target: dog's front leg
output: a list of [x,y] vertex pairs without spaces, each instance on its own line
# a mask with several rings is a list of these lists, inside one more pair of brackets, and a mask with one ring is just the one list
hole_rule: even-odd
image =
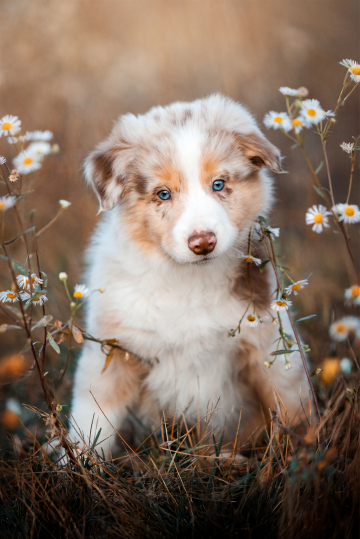
[[78,442],[81,447],[91,446],[97,434],[101,430],[97,443],[97,450],[103,449],[106,456],[109,456],[114,437],[114,427],[121,435],[121,426],[128,413],[127,408],[134,406],[139,398],[141,382],[146,374],[148,366],[141,362],[136,357],[118,350],[114,354],[108,367],[103,373],[105,357],[97,343],[85,343],[76,371],[74,382],[71,425],[70,431],[71,439]]

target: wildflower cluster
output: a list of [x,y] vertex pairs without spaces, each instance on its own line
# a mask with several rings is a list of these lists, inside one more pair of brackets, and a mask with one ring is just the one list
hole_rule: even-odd
[[[293,147],[300,147],[303,152],[313,178],[315,191],[323,198],[324,204],[315,204],[305,213],[305,222],[312,227],[312,231],[318,234],[329,228],[331,220],[343,235],[353,269],[356,282],[346,289],[344,295],[346,306],[360,306],[360,286],[359,273],[351,251],[350,242],[345,226],[352,225],[360,222],[360,211],[358,205],[350,202],[352,183],[360,136],[352,142],[341,142],[340,147],[351,158],[349,187],[346,202],[336,203],[335,201],[326,149],[326,141],[329,134],[330,126],[336,122],[337,113],[360,82],[360,64],[348,59],[339,63],[347,69],[341,90],[334,111],[330,110],[325,111],[318,100],[308,98],[309,93],[307,89],[303,87],[296,89],[282,87],[278,90],[285,96],[286,106],[286,111],[282,112],[271,111],[264,116],[264,123],[266,127],[282,131],[286,137],[290,138],[295,143]],[[360,342],[360,319],[352,316],[346,316],[332,323],[329,330],[330,338],[336,342],[347,341],[354,338],[354,342]],[[320,139],[326,167],[329,189],[325,189],[321,184],[319,177],[322,163],[315,170],[306,151],[305,143],[309,129],[316,130]],[[308,283],[307,279],[291,283],[288,287],[283,287],[283,279],[278,283],[277,294],[277,299],[272,302],[271,308],[279,312],[288,310],[291,304],[287,297],[293,293],[297,295]],[[264,236],[271,240],[265,220],[260,217]],[[291,342],[286,343],[280,325],[280,338],[284,344],[284,349],[290,348]],[[290,278],[277,261],[274,265],[275,274],[280,267],[280,272]],[[265,366],[270,367],[273,362],[267,361]],[[262,263],[259,261],[260,268]]]
[[[46,156],[58,151],[58,146],[49,144],[54,135],[49,131],[37,131],[21,133],[21,121],[15,116],[7,115],[0,118],[0,136],[10,144],[9,149],[19,152],[13,159],[14,169],[8,167],[8,157],[0,156],[1,183],[5,186],[7,193],[0,196],[0,261],[6,265],[11,277],[11,283],[8,289],[0,291],[0,311],[12,322],[1,326],[1,332],[17,329],[26,333],[26,345],[22,351],[31,353],[38,373],[49,412],[44,417],[45,424],[50,426],[50,436],[58,435],[61,444],[71,460],[76,461],[65,434],[64,428],[58,416],[63,406],[55,402],[52,386],[46,377],[46,356],[50,346],[57,354],[61,353],[60,346],[65,340],[68,344],[65,367],[62,376],[66,371],[72,347],[72,338],[80,344],[86,337],[99,342],[103,347],[112,348],[118,346],[116,342],[101,341],[87,334],[75,324],[75,316],[91,293],[84,284],[77,284],[70,296],[67,284],[67,275],[63,271],[59,276],[64,285],[69,300],[70,318],[65,324],[57,319],[51,327],[53,316],[46,314],[45,309],[49,302],[47,293],[48,277],[42,270],[37,244],[37,240],[58,219],[62,212],[68,209],[71,203],[64,199],[59,200],[59,209],[53,218],[41,229],[37,228],[33,215],[28,213],[27,199],[31,194],[31,177],[29,173],[38,170]],[[25,262],[24,264],[11,256],[15,248]],[[28,175],[25,189],[22,175]],[[43,311],[38,320],[34,320],[39,314],[38,306]],[[43,331],[42,337],[37,333],[34,339],[34,332]],[[20,233],[14,234],[14,229],[20,229]]]
[[[7,139],[9,143],[20,147],[21,151],[13,160],[16,172],[22,174],[28,174],[41,168],[41,163],[44,157],[52,152],[58,151],[57,145],[51,146],[49,142],[54,135],[49,131],[40,131],[28,132],[24,135],[20,135],[21,123],[17,116],[7,115],[0,119],[0,137],[4,135]],[[30,142],[29,146],[25,147],[26,142]]]

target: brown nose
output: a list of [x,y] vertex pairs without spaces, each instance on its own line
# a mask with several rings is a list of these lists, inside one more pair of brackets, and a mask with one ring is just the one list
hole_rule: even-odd
[[188,240],[188,248],[192,251],[197,255],[205,255],[212,252],[215,247],[217,242],[215,234],[211,232],[205,232],[201,231],[200,233],[196,233],[190,236]]

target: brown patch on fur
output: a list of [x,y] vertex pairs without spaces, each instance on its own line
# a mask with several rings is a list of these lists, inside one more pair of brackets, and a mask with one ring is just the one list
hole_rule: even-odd
[[160,164],[158,168],[153,171],[155,175],[162,185],[159,186],[158,190],[160,190],[162,186],[169,188],[171,192],[178,192],[181,188],[183,191],[184,181],[181,172],[175,168],[172,164],[164,161],[164,162]]
[[211,180],[214,180],[219,172],[219,161],[214,155],[208,154],[203,157],[200,169],[200,182],[204,187],[209,185],[211,182]]
[[[143,362],[132,354],[126,353],[119,350],[115,352],[110,364],[104,373],[100,375],[102,378],[110,377],[112,381],[111,385],[116,388],[116,391],[108,392],[104,393],[98,403],[105,409],[114,409],[119,408],[134,401],[139,394],[142,382],[149,373],[151,366]],[[114,378],[116,378],[116,384],[114,384]],[[108,387],[105,382],[104,387]]]
[[[262,273],[260,273],[259,268],[255,263],[248,263],[242,258],[239,263],[239,272],[233,287],[233,293],[240,298],[250,300],[251,293],[257,307],[262,308],[269,308],[271,300],[271,295],[269,276],[269,270],[267,265]],[[253,257],[263,260],[267,258],[263,247],[252,247],[251,253]]]
[[191,109],[185,109],[183,112],[183,114],[181,120],[182,123],[185,124],[187,120],[191,119],[193,117],[193,113],[192,113]]
[[252,133],[245,136],[234,133],[236,142],[246,157],[257,167],[263,166],[264,164],[274,172],[280,173],[284,172],[281,165],[280,154],[279,150],[266,139],[258,134]]
[[133,175],[132,181],[134,185],[134,187],[138,194],[142,196],[147,194],[148,181],[146,177],[141,174],[141,173],[138,172]]

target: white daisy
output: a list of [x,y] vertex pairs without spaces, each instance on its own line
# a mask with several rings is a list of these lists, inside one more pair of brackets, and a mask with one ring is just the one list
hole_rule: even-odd
[[274,228],[268,225],[267,227],[268,231],[276,237],[279,237],[280,233],[280,228]]
[[319,101],[315,99],[309,99],[302,102],[300,110],[300,115],[308,126],[317,124],[324,119],[326,115],[325,111],[321,107]]
[[32,172],[42,167],[39,162],[38,158],[33,155],[29,155],[27,152],[21,152],[13,161],[15,166],[19,173],[23,174],[27,174]]
[[14,170],[11,170],[11,174],[9,176],[9,181],[14,182],[18,180],[19,178],[19,174],[17,170],[16,169],[12,169]]
[[347,67],[350,74],[350,78],[356,82],[356,83],[360,82],[360,64],[349,59],[345,59],[347,60],[341,60],[343,61],[339,63],[345,67]]
[[337,204],[331,209],[339,215],[339,221],[344,221],[344,223],[356,223],[360,221],[360,213],[359,209],[357,205]]
[[329,334],[331,338],[335,341],[343,341],[347,339],[350,333],[356,331],[360,326],[359,319],[355,317],[345,317],[341,319],[332,323],[329,329]]
[[276,129],[282,129],[286,132],[290,131],[292,127],[291,121],[289,117],[285,112],[280,113],[273,111],[269,111],[265,116],[263,121],[266,127]]
[[74,287],[74,291],[73,296],[77,299],[79,299],[85,297],[89,294],[89,289],[83,284],[78,284]]
[[[18,286],[24,289],[25,290],[30,290],[30,284],[29,277],[27,276],[22,275],[18,275],[16,279],[17,281]],[[36,274],[31,274],[31,282],[33,290],[35,289],[37,284],[43,283],[42,279],[38,278]]]
[[358,285],[354,285],[347,289],[346,288],[345,295],[345,299],[352,302],[357,305],[360,305],[360,288]]
[[0,293],[0,301],[4,303],[9,302],[14,302],[19,301],[19,297],[18,294],[10,290],[5,291],[1,292]]
[[345,374],[350,374],[352,370],[352,363],[350,359],[345,357],[340,361],[340,365],[341,371]]
[[245,254],[247,255],[240,255],[240,258],[242,258],[248,263],[255,263],[256,265],[260,265],[261,263],[261,259],[256,258],[249,254]]
[[71,203],[65,200],[59,200],[59,203],[62,209],[67,209],[71,204]]
[[51,145],[47,142],[32,142],[26,149],[26,153],[31,156],[33,156],[38,159],[38,160],[43,158],[43,156],[49,154],[51,151]]
[[69,276],[65,273],[67,272],[60,272],[59,275],[59,279],[62,281],[66,281],[68,277]]
[[249,315],[245,318],[244,323],[245,325],[254,328],[258,328],[260,323],[258,318],[254,315]]
[[300,133],[300,132],[306,125],[304,119],[301,117],[297,117],[299,118],[294,118],[292,121],[292,126],[296,134]]
[[342,142],[340,145],[340,146],[342,149],[344,151],[349,154],[353,154],[352,153],[354,147],[354,143],[350,143]]
[[265,324],[269,322],[270,321],[270,317],[268,316],[264,316],[262,317],[261,317],[259,321],[261,322],[259,323],[265,323]]
[[2,156],[0,156],[0,165],[5,164],[6,162],[6,158]]
[[289,296],[293,291],[295,295],[298,295],[298,291],[302,289],[307,285],[309,284],[308,281],[308,279],[304,279],[294,283],[285,288],[285,291]]
[[6,195],[7,196],[0,197],[0,211],[5,211],[10,208],[14,206],[17,198]]
[[306,87],[302,86],[300,87],[299,87],[297,91],[299,96],[302,97],[307,97],[309,95],[309,91]]
[[31,303],[42,306],[48,299],[46,295],[48,291],[42,290],[40,290],[31,296],[28,292],[24,292],[20,294],[22,301],[27,301],[26,306],[27,306]]
[[52,139],[53,138],[53,134],[51,131],[47,130],[48,131],[42,131],[26,132],[26,134],[27,140],[32,141],[48,141]]
[[272,309],[276,311],[286,311],[292,304],[293,303],[289,300],[283,299],[279,299],[274,301],[273,301],[270,306],[271,308]]
[[313,224],[312,230],[318,233],[322,233],[323,227],[329,227],[327,215],[331,215],[331,212],[327,211],[325,207],[321,205],[317,206],[313,204],[313,207],[308,209],[306,216],[306,224]]
[[21,122],[18,118],[18,117],[10,115],[7,115],[0,119],[0,137],[3,135],[7,136],[8,135],[16,135],[20,130],[21,126]]
[[11,144],[23,143],[27,141],[28,140],[26,136],[27,135],[19,135],[15,137],[13,137],[9,136],[7,139],[8,143]]
[[331,117],[335,117],[335,113],[333,111],[329,110],[325,113],[325,118]]
[[288,87],[280,87],[279,89],[280,93],[281,93],[286,96],[297,96],[298,94],[298,90],[296,89],[292,89]]

